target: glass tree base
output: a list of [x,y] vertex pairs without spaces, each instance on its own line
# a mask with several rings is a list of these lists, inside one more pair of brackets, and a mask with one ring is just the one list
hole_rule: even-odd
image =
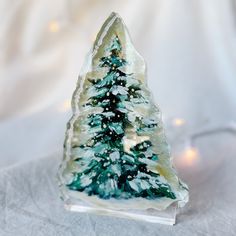
[[76,201],[76,202],[70,199],[69,199],[67,200],[66,200],[64,205],[65,209],[76,212],[92,213],[94,214],[110,216],[129,219],[136,220],[144,221],[154,223],[158,223],[168,225],[174,225],[176,221],[176,217],[177,211],[178,208],[176,203],[173,204],[163,211],[156,210],[151,208],[144,210],[115,210],[107,208],[89,205],[81,201],[81,202]]

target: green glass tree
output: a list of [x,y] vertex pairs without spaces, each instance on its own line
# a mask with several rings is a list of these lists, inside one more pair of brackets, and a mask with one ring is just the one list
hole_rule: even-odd
[[159,122],[156,119],[142,116],[142,114],[134,113],[135,105],[140,104],[146,106],[150,106],[148,98],[142,91],[142,84],[131,74],[127,74],[120,69],[130,62],[121,57],[122,49],[118,36],[115,36],[107,50],[107,56],[101,58],[99,67],[107,68],[107,72],[103,78],[99,79],[90,78],[91,85],[86,92],[92,95],[87,103],[84,104],[85,107],[99,107],[103,109],[103,112],[90,114],[86,118],[89,131],[92,137],[78,147],[73,147],[73,150],[77,157],[74,161],[78,167],[78,171],[74,172],[74,177],[72,181],[68,186],[71,190],[84,191],[89,195],[97,195],[101,198],[105,199],[113,197],[118,199],[122,198],[143,197],[150,199],[161,197],[176,198],[169,184],[160,179],[160,174],[147,169],[147,165],[158,160],[158,155],[153,152],[151,141],[142,141],[138,143],[128,152],[125,150],[124,141],[126,130],[136,124],[135,130],[138,136],[148,132],[152,132]]
[[74,205],[77,210],[82,211],[104,212],[109,215],[115,209],[117,215],[125,215],[119,211],[137,210],[145,211],[150,208],[163,211],[176,202],[181,207],[188,201],[188,188],[178,177],[172,165],[170,152],[165,136],[159,108],[154,103],[146,82],[145,64],[143,59],[133,47],[127,30],[121,19],[116,13],[112,13],[102,27],[97,37],[79,76],[78,83],[72,99],[73,115],[67,125],[66,136],[64,146],[64,158],[61,164],[59,174],[59,180],[62,197],[70,210]]

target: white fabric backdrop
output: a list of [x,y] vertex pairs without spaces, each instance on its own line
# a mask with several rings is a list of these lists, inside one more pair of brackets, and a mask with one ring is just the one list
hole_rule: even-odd
[[[18,183],[23,185],[24,179],[34,174],[27,164],[31,159],[35,170],[39,171],[44,165],[38,165],[43,156],[53,157],[54,163],[50,162],[51,167],[56,168],[61,157],[65,128],[65,124],[71,115],[69,102],[76,83],[79,71],[85,56],[91,46],[96,34],[107,16],[113,11],[118,12],[124,20],[130,30],[130,34],[137,49],[146,60],[148,67],[148,82],[155,99],[162,109],[166,124],[176,117],[186,120],[187,133],[194,133],[205,127],[220,126],[236,120],[236,66],[236,2],[232,0],[189,0],[172,1],[156,0],[143,1],[139,0],[124,1],[106,0],[53,0],[49,1],[23,0],[14,1],[0,0],[0,47],[1,51],[0,60],[0,174],[10,176],[13,172],[20,175],[25,175]],[[219,135],[218,141],[205,140],[207,145],[202,145],[202,156],[207,160],[213,177],[216,170],[214,163],[224,163],[225,157],[230,167],[224,166],[225,175],[219,174],[216,178],[221,178],[220,183],[230,183],[230,176],[234,180],[234,171],[228,160],[235,162],[234,157],[236,152],[234,148],[235,137]],[[235,225],[228,223],[235,219],[235,215],[228,212],[232,203],[231,201],[220,213],[226,215],[227,220],[220,221],[220,217],[212,218],[212,221],[219,220],[219,224],[229,236],[236,232]],[[204,219],[204,224],[196,224],[202,229],[194,233],[198,235],[221,235],[223,229],[219,227],[211,234],[215,224],[208,225],[210,217],[215,214],[216,209],[212,208],[210,216]],[[183,175],[191,186],[197,190],[202,191],[197,182],[185,169]],[[7,195],[6,186],[3,181],[0,196],[4,200]],[[6,229],[8,219],[6,215],[2,215],[0,210],[1,223]],[[215,187],[215,182],[206,189],[212,198]],[[226,194],[226,204],[230,193],[230,187],[224,186]],[[2,232],[2,235],[14,235],[15,230]],[[193,217],[190,221],[189,232],[197,219]],[[94,229],[89,235],[105,235]],[[192,209],[190,203],[190,211],[201,211],[196,204]],[[126,235],[139,235],[140,227],[138,232],[130,231]],[[211,141],[219,147],[212,151]],[[217,208],[223,200],[218,196],[218,203]],[[20,235],[33,235],[26,231]],[[17,195],[13,189],[10,197]],[[203,174],[210,171],[201,168]],[[38,180],[35,176],[30,181],[34,182]],[[59,235],[54,232],[47,235]],[[50,176],[52,181],[54,170]],[[170,235],[167,230],[162,232]],[[235,196],[236,190],[231,194]],[[185,232],[182,227],[180,232]],[[201,200],[194,198],[196,202]],[[48,204],[52,203],[49,198]]]

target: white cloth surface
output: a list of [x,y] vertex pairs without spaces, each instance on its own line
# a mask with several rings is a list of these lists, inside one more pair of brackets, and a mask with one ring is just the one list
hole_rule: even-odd
[[49,1],[23,0],[14,1],[1,0],[0,5],[0,47],[1,51],[0,62],[0,224],[0,236],[15,235],[128,235],[236,235],[236,191],[234,170],[236,166],[235,155],[235,134],[227,135],[222,133],[204,138],[198,146],[201,158],[193,166],[185,166],[176,158],[177,167],[185,182],[190,185],[190,203],[178,217],[178,225],[172,227],[142,223],[113,218],[65,212],[57,194],[57,187],[54,180],[56,170],[61,159],[65,127],[70,115],[69,102],[83,61],[92,44],[94,38],[106,17],[113,11],[118,12],[127,25],[136,48],[146,60],[148,67],[148,83],[158,104],[161,108],[167,125],[176,117],[186,120],[186,130],[178,138],[197,132],[203,128],[212,126],[217,127],[236,120],[236,66],[236,26],[236,4],[234,0],[189,0],[171,1],[159,0],[101,1],[89,0],[53,0]]
[[[178,159],[175,160],[182,178],[186,180],[190,188],[190,202],[177,216],[177,224],[173,226],[162,225],[117,218],[113,217],[101,216],[83,213],[74,213],[64,210],[62,202],[57,195],[59,195],[55,177],[61,153],[55,153],[47,157],[26,163],[6,168],[0,172],[0,235],[8,236],[17,235],[26,235],[39,236],[37,235],[57,236],[61,235],[66,236],[86,235],[87,236],[116,236],[120,235],[127,236],[160,236],[165,235],[172,236],[180,236],[185,235],[189,236],[202,235],[206,236],[221,235],[234,236],[236,231],[236,216],[235,212],[236,200],[236,183],[232,177],[235,173],[236,164],[235,159],[236,147],[231,145],[232,139],[230,135],[225,134],[220,136],[198,142],[198,146],[201,153],[201,157],[197,163],[187,169],[178,164]],[[209,145],[216,148],[209,150]]]

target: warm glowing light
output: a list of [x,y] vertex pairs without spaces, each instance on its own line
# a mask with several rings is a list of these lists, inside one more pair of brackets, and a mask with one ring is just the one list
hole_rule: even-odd
[[175,118],[173,121],[173,125],[176,126],[181,126],[185,124],[185,120],[180,118]]
[[184,165],[191,166],[193,165],[198,161],[199,157],[199,153],[197,149],[193,147],[189,147],[185,149],[182,156],[181,160]]
[[70,110],[71,106],[71,101],[68,99],[66,100],[59,106],[58,110],[61,112],[66,112],[66,111]]
[[55,33],[59,31],[60,27],[58,22],[54,20],[50,22],[49,23],[48,27],[50,32]]

